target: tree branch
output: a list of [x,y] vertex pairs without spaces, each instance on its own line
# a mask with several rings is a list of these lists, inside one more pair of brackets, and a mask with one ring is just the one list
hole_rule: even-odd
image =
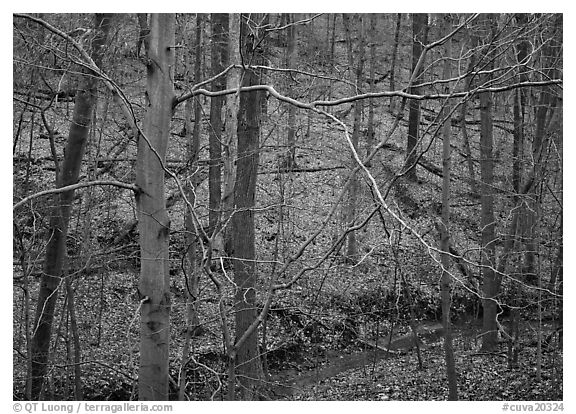
[[137,192],[139,190],[137,186],[133,184],[125,183],[116,181],[104,180],[97,180],[99,181],[94,181],[82,183],[78,183],[66,186],[43,191],[36,193],[24,198],[13,206],[13,211],[15,211],[22,206],[32,200],[46,195],[60,193],[74,190],[87,187],[102,185],[109,185],[127,189]]

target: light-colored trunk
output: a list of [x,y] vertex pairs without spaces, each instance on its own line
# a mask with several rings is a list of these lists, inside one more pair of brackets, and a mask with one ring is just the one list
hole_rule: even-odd
[[[61,285],[64,260],[66,256],[66,241],[71,211],[75,192],[73,190],[64,192],[53,197],[55,207],[50,220],[49,238],[46,250],[45,266],[41,281],[34,322],[31,349],[32,358],[31,371],[29,375],[31,396],[34,400],[43,398],[44,382],[48,367],[50,342],[56,302],[58,297],[58,290]],[[61,170],[57,186],[62,187],[75,183],[79,180],[80,171],[93,115],[93,110],[96,104],[97,84],[97,79],[87,73],[76,95],[73,115]],[[92,41],[92,58],[97,65],[101,65],[104,48],[110,27],[111,15],[97,14],[95,18],[95,24],[96,34]]]
[[140,327],[140,361],[138,381],[139,400],[167,400],[169,381],[170,304],[168,251],[170,224],[166,209],[163,165],[170,132],[174,94],[173,85],[173,72],[175,61],[175,14],[153,14],[151,18],[147,68],[147,107],[143,131],[146,137],[140,136],[138,142],[138,154],[136,166],[136,183],[139,188],[139,193],[136,198],[139,217],[140,253],[141,267],[139,287],[141,320]]
[[[288,110],[287,141],[288,150],[283,161],[284,165],[279,167],[284,168],[289,171],[296,167],[296,112],[297,108],[293,105],[289,105]],[[295,69],[297,65],[297,54],[296,29],[293,14],[286,14],[286,23],[291,25],[287,29],[286,67],[289,68]],[[289,89],[292,90],[295,86],[291,80],[293,75],[289,73],[288,78]],[[296,97],[294,92],[291,92],[287,95],[294,98]]]

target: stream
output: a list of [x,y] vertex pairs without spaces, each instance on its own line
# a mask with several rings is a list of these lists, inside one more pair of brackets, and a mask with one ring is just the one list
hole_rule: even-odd
[[[370,347],[371,349],[348,354],[340,352],[331,351],[327,352],[326,362],[315,369],[295,374],[294,370],[285,371],[273,376],[271,389],[274,399],[282,399],[297,394],[306,388],[348,370],[355,369],[378,362],[383,359],[396,357],[410,350],[415,346],[414,335],[410,333],[394,338],[389,343],[387,337],[376,342],[360,339],[360,342]],[[425,348],[442,337],[442,325],[437,322],[425,322],[416,328],[421,349]]]

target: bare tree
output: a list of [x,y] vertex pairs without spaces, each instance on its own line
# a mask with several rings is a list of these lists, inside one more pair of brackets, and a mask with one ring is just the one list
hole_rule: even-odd
[[[210,159],[209,170],[209,229],[208,233],[211,234],[216,230],[217,225],[220,221],[220,213],[222,193],[222,145],[223,133],[222,110],[224,97],[212,97],[210,103],[210,123],[209,146]],[[227,14],[217,13],[213,13],[211,17],[212,44],[211,49],[211,66],[212,76],[216,76],[222,71],[227,60],[227,39],[229,19]],[[219,77],[212,84],[213,90],[221,90],[226,88],[226,81],[224,77]]]
[[[442,110],[443,128],[443,140],[442,173],[443,177],[442,196],[442,218],[440,247],[442,252],[442,264],[441,293],[442,321],[444,332],[444,346],[449,394],[449,400],[458,400],[457,379],[452,338],[452,330],[450,313],[451,301],[451,277],[448,271],[450,264],[450,259],[448,254],[450,246],[450,200],[451,160],[451,104],[447,101]],[[451,47],[452,39],[445,42],[445,48],[443,68],[443,79],[451,79]],[[446,33],[449,33],[452,26],[452,18],[449,13],[443,16]],[[450,94],[450,83],[445,84],[445,93]]]
[[147,109],[144,121],[144,135],[139,137],[136,171],[136,183],[139,189],[136,199],[139,218],[140,250],[141,269],[139,287],[141,320],[140,327],[140,364],[138,380],[139,400],[167,400],[169,383],[170,305],[168,248],[170,224],[166,209],[164,178],[164,165],[172,115],[172,105],[174,97],[173,82],[173,73],[175,61],[175,14],[153,14],[151,18],[147,68]]
[[[63,267],[66,256],[66,242],[71,211],[75,191],[71,190],[54,195],[55,206],[50,221],[50,226],[44,271],[42,275],[34,323],[34,330],[31,348],[30,397],[34,400],[43,398],[44,382],[47,371],[49,359],[49,352],[55,308],[59,289],[63,280]],[[78,180],[97,97],[97,79],[88,70],[84,70],[81,86],[76,93],[74,109],[61,171],[57,186],[62,187],[75,184]],[[111,23],[111,14],[96,14],[94,18],[95,35],[92,39],[91,48],[91,57],[96,65],[100,66],[102,61],[104,49]]]
[[[288,109],[287,142],[288,149],[282,164],[280,167],[284,167],[288,170],[291,170],[296,167],[296,113],[297,109],[294,105],[290,105]],[[286,60],[286,67],[295,69],[297,65],[297,58],[298,54],[297,45],[297,28],[294,22],[294,16],[290,13],[285,14],[286,22],[288,26],[286,30],[287,42],[285,62]],[[294,75],[292,73],[288,73],[290,90],[293,90],[295,86],[295,82],[290,82]],[[293,91],[290,95],[296,95]]]
[[[259,162],[259,149],[260,123],[262,91],[241,93],[238,114],[238,146],[238,156],[235,187],[234,188],[234,210],[232,221],[234,260],[235,306],[236,340],[240,339],[256,319],[257,313],[256,292],[257,270],[256,265],[254,208],[255,204],[257,174]],[[258,348],[257,331],[253,331],[245,341],[239,346],[234,363],[241,388],[242,399],[251,400],[258,397],[259,382],[262,377],[262,370]],[[256,65],[262,60],[261,51],[262,29],[259,25],[262,16],[251,14],[249,19],[247,15],[241,15],[241,45],[243,55]],[[260,84],[260,77],[256,69],[248,66],[242,74],[242,87]]]
[[[483,325],[482,348],[487,351],[493,350],[497,343],[497,323],[496,319],[498,308],[496,297],[498,293],[499,279],[495,271],[495,244],[496,240],[494,210],[494,187],[493,132],[492,97],[490,92],[481,92],[480,97],[480,110],[481,120],[480,143],[481,191],[481,225],[482,241],[481,260],[483,280]],[[492,34],[492,17],[488,15],[482,19],[482,28],[484,37],[489,39]],[[482,79],[484,83],[489,82],[491,74],[487,73]],[[487,70],[494,65],[489,62]]]
[[[350,72],[354,71],[353,83],[351,83],[352,93],[358,93],[358,90],[362,88],[362,83],[365,59],[365,36],[363,15],[356,15],[355,18],[358,22],[359,27],[357,49],[356,50],[358,54],[355,62],[353,51],[353,43],[350,24],[350,16],[347,14],[343,14],[343,20],[346,33],[348,46],[347,51]],[[346,223],[348,227],[353,227],[356,219],[360,184],[357,176],[352,173],[348,202],[345,214],[346,218]],[[363,101],[354,102],[354,107],[353,112],[354,116],[352,136],[352,142],[356,150],[358,150],[361,131],[361,117],[363,105]],[[353,261],[357,259],[358,251],[358,245],[355,231],[350,231],[347,239],[346,256]]]
[[[234,187],[236,179],[236,170],[235,161],[237,153],[237,143],[236,141],[238,108],[240,95],[239,91],[235,94],[230,94],[226,96],[225,109],[225,130],[222,142],[223,182],[221,208],[222,212],[221,219],[224,224],[228,223],[232,213],[234,204]],[[240,14],[229,14],[228,39],[228,57],[230,64],[239,65],[242,63],[240,53]],[[239,71],[232,70],[227,73],[226,87],[228,90],[233,89],[239,89],[241,80]],[[232,237],[231,226],[224,227],[224,249],[230,255],[233,249],[232,244]]]
[[[409,105],[409,111],[408,132],[406,148],[406,176],[413,181],[417,179],[416,167],[417,153],[417,146],[419,138],[420,120],[420,100],[411,99]],[[420,76],[423,70],[423,65],[417,65],[424,49],[423,46],[427,43],[428,23],[428,14],[417,13],[412,15],[413,42],[412,43],[412,68],[413,72],[419,70],[412,75],[415,83],[421,83]],[[412,86],[409,91],[414,94],[420,93],[420,88]]]
[[[391,61],[390,66],[390,90],[396,90],[396,62],[398,53],[399,39],[402,17],[402,13],[397,13],[396,18],[396,22],[394,38]],[[389,108],[392,113],[394,110],[394,97],[390,98]]]

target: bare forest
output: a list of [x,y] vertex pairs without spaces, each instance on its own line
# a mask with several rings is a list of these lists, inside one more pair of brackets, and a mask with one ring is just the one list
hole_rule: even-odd
[[13,14],[13,399],[18,400],[182,400],[442,400],[563,401],[563,16],[559,14],[301,14]]

